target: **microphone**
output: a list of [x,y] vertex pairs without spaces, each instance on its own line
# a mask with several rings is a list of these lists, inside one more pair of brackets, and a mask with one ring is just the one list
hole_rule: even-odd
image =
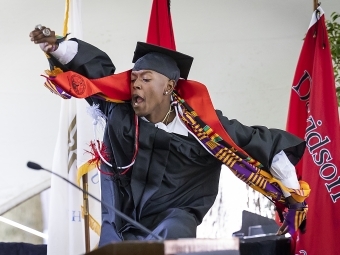
[[151,235],[155,238],[159,240],[164,240],[161,237],[153,233],[148,229],[139,223],[123,213],[110,205],[102,201],[93,195],[81,188],[79,186],[60,175],[48,169],[44,168],[40,165],[34,162],[28,161],[27,163],[27,167],[32,169],[35,170],[44,170],[48,172],[57,176],[73,186],[74,187],[86,194],[90,197],[102,204],[109,209],[113,211],[119,216],[139,229],[146,233]]
[[38,164],[30,161],[28,162],[27,163],[27,167],[35,170],[39,170],[44,169]]

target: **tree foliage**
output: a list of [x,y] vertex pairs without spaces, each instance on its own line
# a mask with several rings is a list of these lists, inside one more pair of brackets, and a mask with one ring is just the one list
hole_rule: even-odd
[[335,12],[333,12],[330,17],[330,20],[327,20],[326,23],[330,45],[333,63],[335,80],[336,84],[336,91],[338,102],[339,107],[340,105],[340,24],[338,21],[339,17],[340,19],[340,14]]

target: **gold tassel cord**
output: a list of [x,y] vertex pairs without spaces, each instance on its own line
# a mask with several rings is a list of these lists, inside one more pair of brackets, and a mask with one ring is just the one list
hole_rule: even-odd
[[[97,166],[95,162],[86,162],[78,168],[77,172],[77,176],[76,181],[77,181],[77,185],[80,186],[80,181],[83,175],[84,175],[97,168]],[[89,225],[92,230],[97,234],[100,235],[100,229],[101,227],[100,223],[95,220],[91,214],[88,214],[89,218]],[[82,206],[81,205],[82,212],[82,216],[84,219],[84,215],[86,212],[85,208]]]
[[63,36],[67,36],[66,35],[68,32],[68,27],[69,17],[70,1],[68,0],[66,0],[65,7],[65,15],[64,19],[63,32]]

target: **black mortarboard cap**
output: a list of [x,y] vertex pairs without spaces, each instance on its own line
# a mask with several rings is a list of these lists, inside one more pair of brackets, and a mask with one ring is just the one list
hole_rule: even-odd
[[173,50],[155,45],[142,42],[137,42],[137,43],[133,58],[132,63],[135,63],[136,61],[149,53],[154,53],[154,52],[163,54],[171,58],[175,61],[180,72],[180,77],[184,79],[187,79],[193,60],[193,57],[184,54]]

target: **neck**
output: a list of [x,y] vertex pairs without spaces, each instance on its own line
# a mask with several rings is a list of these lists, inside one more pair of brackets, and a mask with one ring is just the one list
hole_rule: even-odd
[[174,110],[171,105],[170,103],[166,108],[162,110],[162,113],[156,115],[156,116],[153,114],[151,114],[147,116],[145,116],[146,119],[152,123],[157,123],[161,122],[165,124],[166,125],[173,121],[174,117],[175,119],[176,114]]
[[165,116],[161,122],[165,124],[166,126],[169,122],[169,119],[171,114],[173,110],[171,105],[171,103],[168,111]]

